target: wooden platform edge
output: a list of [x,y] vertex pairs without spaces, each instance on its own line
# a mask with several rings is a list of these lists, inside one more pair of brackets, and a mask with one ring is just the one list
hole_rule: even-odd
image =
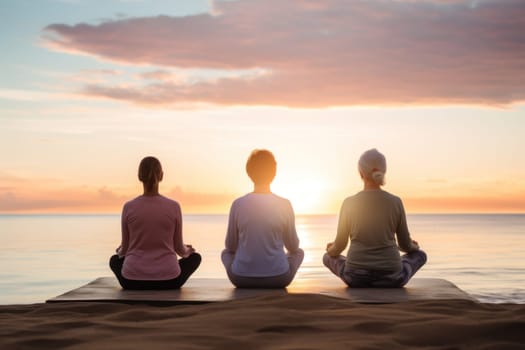
[[[47,303],[80,302],[107,302],[131,304],[166,305],[194,305],[242,299],[261,296],[276,296],[309,294],[349,300],[357,303],[370,304],[383,304],[422,300],[448,301],[455,300],[464,300],[478,302],[475,298],[448,280],[436,278],[429,278],[415,279],[403,288],[381,289],[356,289],[344,287],[340,280],[324,279],[299,279],[286,289],[237,289],[227,281],[220,279],[213,279],[199,278],[191,280],[179,290],[155,291],[130,291],[122,290],[114,277],[99,277],[91,282],[45,301]],[[428,291],[421,291],[427,287]]]

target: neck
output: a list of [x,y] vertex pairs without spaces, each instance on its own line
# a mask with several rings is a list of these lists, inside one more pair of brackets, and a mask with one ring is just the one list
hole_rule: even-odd
[[381,189],[381,186],[372,181],[366,181],[365,179],[364,184],[364,190],[377,190]]
[[270,184],[254,184],[254,188],[253,192],[256,193],[271,193]]
[[159,188],[158,184],[151,187],[149,187],[143,186],[143,195],[146,196],[154,196],[159,195]]

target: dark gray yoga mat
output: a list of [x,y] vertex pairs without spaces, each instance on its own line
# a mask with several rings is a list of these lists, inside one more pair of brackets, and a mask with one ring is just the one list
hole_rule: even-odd
[[260,296],[279,296],[289,294],[317,294],[346,299],[361,303],[393,303],[420,300],[475,300],[475,299],[445,279],[430,278],[414,278],[403,288],[374,289],[370,288],[359,289],[355,288],[349,288],[339,279],[328,276],[324,278],[309,279],[305,278],[297,278],[287,289],[236,289],[227,279],[190,278],[186,284],[179,290],[149,290],[141,291],[123,290],[114,277],[101,277],[85,285],[48,300],[46,302],[116,302],[166,304],[193,304],[225,301]]

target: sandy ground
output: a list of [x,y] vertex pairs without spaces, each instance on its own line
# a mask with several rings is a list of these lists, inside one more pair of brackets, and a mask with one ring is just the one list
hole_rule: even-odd
[[320,295],[299,294],[274,297],[268,296],[199,305],[158,306],[109,303],[65,303],[0,306],[0,349],[163,349],[167,348],[188,349],[400,349],[417,348],[438,349],[525,349],[525,304],[483,304],[462,300],[417,301],[392,304],[361,304]]

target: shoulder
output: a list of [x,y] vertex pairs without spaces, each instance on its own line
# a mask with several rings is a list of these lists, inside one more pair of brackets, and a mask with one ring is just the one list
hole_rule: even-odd
[[387,198],[393,202],[397,204],[402,204],[402,202],[401,198],[389,192],[382,190],[382,194]]
[[386,191],[382,191],[384,197],[391,207],[391,208],[395,208],[394,210],[399,213],[404,213],[404,206],[402,201],[401,198],[393,194]]
[[272,199],[275,203],[275,205],[281,208],[293,211],[293,207],[291,201],[288,199],[272,193],[272,195],[271,193]]
[[343,200],[343,202],[342,206],[344,207],[348,207],[357,202],[361,199],[360,198],[364,196],[364,192],[362,191],[347,197]]
[[135,198],[128,201],[123,205],[123,209],[126,210],[127,210],[133,207],[140,205],[141,200],[142,196],[137,196],[139,197],[135,197]]
[[243,205],[243,203],[250,201],[250,194],[245,194],[247,195],[244,195],[235,199],[232,203],[232,207],[235,207]]
[[180,210],[180,204],[176,201],[167,197],[163,196],[164,195],[160,195],[158,196],[160,203],[161,201],[163,205],[176,209]]
[[273,199],[277,202],[283,203],[292,205],[291,204],[290,200],[288,200],[288,199],[273,193],[271,195]]
[[235,199],[232,203],[230,207],[230,214],[232,214],[238,212],[242,208],[249,207],[249,201],[250,203],[249,194],[242,196]]

